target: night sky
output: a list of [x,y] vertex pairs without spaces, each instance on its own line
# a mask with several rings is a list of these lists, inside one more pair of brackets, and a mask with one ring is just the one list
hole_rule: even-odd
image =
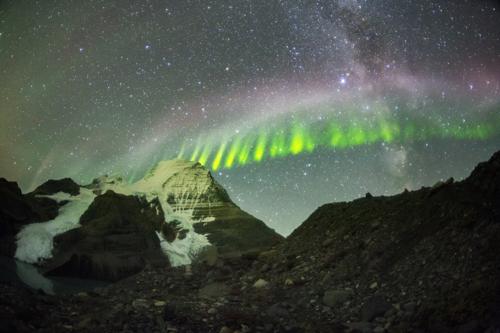
[[237,204],[286,236],[322,203],[354,199],[365,194],[388,195],[421,187],[452,176],[459,179],[467,175],[475,165],[500,148],[500,4],[496,1],[309,0],[167,1],[14,1],[0,1],[0,176],[17,181],[25,192],[50,178],[71,177],[82,184],[101,174],[120,174],[130,181],[136,180],[160,160],[178,158],[196,160],[209,167]]

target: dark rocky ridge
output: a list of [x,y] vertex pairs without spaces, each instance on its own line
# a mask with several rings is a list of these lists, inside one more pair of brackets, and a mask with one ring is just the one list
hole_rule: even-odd
[[3,178],[0,178],[0,201],[2,204],[0,207],[0,254],[8,256],[13,256],[15,249],[15,236],[19,231],[23,225],[30,223],[37,218],[37,215],[26,201],[17,184],[17,183],[8,181]]
[[[45,194],[53,185],[46,186],[47,182],[40,186],[37,190],[41,188],[40,192],[35,191],[27,194],[23,194],[17,183],[8,181],[4,178],[0,178],[0,255],[13,256],[16,249],[15,240],[16,235],[24,225],[36,222],[41,222],[53,219],[57,216],[60,205],[65,203],[58,204],[55,200],[41,196],[37,196],[37,194]],[[59,184],[59,181],[51,181],[52,184]]]
[[[447,181],[431,187],[387,197],[370,196],[347,203],[328,204],[319,208],[284,242],[267,251],[235,257],[219,257],[215,265],[196,264],[191,268],[160,268],[147,265],[143,271],[106,288],[67,298],[38,295],[7,286],[1,286],[0,301],[1,319],[15,331],[60,332],[70,330],[78,332],[104,331],[109,332],[419,332],[498,332],[500,327],[500,221],[498,217],[500,180],[500,152],[487,162],[480,164],[466,180],[459,182]],[[40,318],[39,313],[47,313],[46,318]]]
[[[284,266],[280,277],[288,276],[295,280],[304,278],[305,283],[319,283],[324,291],[347,292],[349,305],[341,301],[332,307],[328,317],[346,320],[370,321],[381,314],[384,321],[376,322],[372,328],[382,324],[399,324],[401,332],[416,326],[426,332],[441,332],[465,329],[462,325],[470,324],[480,331],[492,326],[500,326],[500,236],[500,153],[496,153],[489,161],[479,165],[466,180],[456,183],[451,180],[439,183],[432,187],[388,197],[368,197],[348,203],[337,203],[324,205],[317,210],[278,247],[277,251]],[[402,313],[402,319],[394,318],[394,314],[375,313],[380,304],[396,304],[395,310]],[[325,293],[318,292],[318,302],[326,302]]]
[[52,195],[56,193],[61,192],[67,193],[73,196],[80,194],[80,186],[76,183],[70,178],[64,178],[57,180],[49,180],[44,183],[36,188],[31,194],[34,195]]

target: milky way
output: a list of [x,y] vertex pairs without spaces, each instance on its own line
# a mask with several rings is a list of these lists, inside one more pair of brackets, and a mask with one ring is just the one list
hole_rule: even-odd
[[0,157],[0,175],[19,182],[25,192],[47,179],[69,176],[84,184],[99,174],[121,174],[131,181],[139,178],[160,159],[181,158],[195,160],[209,167],[237,204],[286,235],[318,206],[328,202],[354,199],[367,193],[388,195],[434,183],[450,176],[464,178],[474,165],[500,148],[500,7],[496,1],[455,1],[337,0],[267,1],[5,1],[0,4]]

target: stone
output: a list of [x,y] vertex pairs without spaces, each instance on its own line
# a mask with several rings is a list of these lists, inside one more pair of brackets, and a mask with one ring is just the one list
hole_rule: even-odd
[[366,333],[370,333],[372,332],[371,325],[369,322],[352,322],[344,325],[351,330],[350,331],[352,332]]
[[267,287],[269,283],[266,280],[262,279],[258,279],[253,285],[254,288],[261,289]]
[[78,324],[74,327],[78,330],[83,330],[88,329],[92,322],[92,318],[90,317],[86,317],[78,322]]
[[149,307],[148,301],[145,299],[136,299],[132,302],[132,306],[135,308],[145,308]]
[[327,240],[323,241],[322,245],[323,247],[327,247],[331,245],[332,244],[334,240],[332,238],[328,238],[330,239],[325,239]]
[[[251,331],[251,330],[247,325],[243,324],[241,324],[241,327],[240,332],[243,333],[250,333]],[[237,331],[233,332],[236,333],[236,332]]]
[[260,269],[261,272],[265,272],[269,271],[271,267],[270,268],[269,264],[265,263]]
[[416,303],[412,302],[409,302],[403,305],[403,310],[407,312],[411,313],[415,312],[416,306],[417,306]]
[[353,291],[349,289],[345,289],[347,290],[329,290],[324,293],[322,300],[324,305],[331,307],[335,307],[341,305],[350,299],[353,295]]
[[388,318],[395,316],[397,311],[396,310],[395,308],[392,308],[390,309],[387,311],[386,312],[384,315],[387,319]]
[[230,289],[226,284],[219,282],[215,282],[209,284],[205,286],[199,290],[198,295],[200,298],[204,298],[209,299],[223,297],[229,294],[230,290]]
[[361,308],[361,320],[368,322],[372,321],[375,317],[382,316],[390,309],[391,309],[391,305],[387,302],[384,296],[380,295],[376,295],[369,298]]
[[155,307],[162,307],[166,305],[166,302],[164,301],[156,301],[153,303]]
[[233,330],[230,328],[226,326],[224,326],[220,329],[219,333],[233,333]]
[[457,333],[477,333],[484,332],[484,331],[478,321],[474,320],[472,320],[468,322],[457,327]]
[[268,308],[266,312],[268,316],[274,319],[280,318],[284,318],[288,316],[288,311],[280,305],[278,304],[274,304]]
[[213,245],[208,245],[203,248],[198,255],[195,261],[196,262],[202,262],[208,265],[209,266],[213,266],[217,263],[218,255],[217,247]]
[[184,276],[186,277],[190,277],[194,274],[192,272],[192,268],[191,264],[187,264],[186,266],[185,264],[184,271]]

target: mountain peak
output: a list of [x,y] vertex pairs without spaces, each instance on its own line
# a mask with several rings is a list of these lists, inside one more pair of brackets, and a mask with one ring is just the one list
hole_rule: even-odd
[[148,172],[146,174],[143,178],[148,178],[160,175],[167,176],[179,171],[190,168],[199,167],[204,168],[201,164],[197,162],[180,159],[175,159],[171,160],[164,160],[160,161]]
[[[144,221],[163,220],[159,227],[157,222],[154,227],[160,248],[169,258],[172,265],[187,264],[199,257],[204,249],[215,245],[220,253],[234,251],[247,251],[270,246],[283,239],[261,221],[243,211],[232,202],[224,188],[213,178],[209,170],[197,162],[181,160],[168,160],[160,162],[140,180],[131,184],[125,181],[122,177],[105,175],[94,179],[90,185],[80,186],[69,179],[48,182],[43,188],[44,199],[54,201],[58,210],[54,219],[44,224],[30,224],[17,235],[17,259],[37,263],[49,258],[58,264],[66,261],[67,251],[59,251],[54,245],[54,237],[64,238],[87,234],[75,230],[68,236],[64,236],[68,231],[82,228],[82,217],[92,206],[96,210],[94,216],[110,216],[114,214],[119,217],[125,203],[141,202],[141,208],[136,205],[132,208],[132,212],[124,215],[143,216]],[[94,201],[110,196],[114,191],[116,200],[101,201],[105,204],[91,206]],[[146,212],[156,212],[157,217],[148,217]],[[107,233],[125,232],[111,229]],[[94,231],[87,228],[85,232],[91,235]],[[82,244],[78,249],[87,248]],[[41,193],[33,193],[35,197]],[[95,222],[96,227],[101,224]]]
[[134,187],[151,190],[152,189],[159,190],[157,189],[163,188],[167,180],[180,173],[190,173],[190,170],[198,170],[199,173],[209,174],[209,171],[200,164],[199,163],[185,160],[176,159],[174,160],[165,160],[161,161],[154,167],[144,175],[144,177],[135,183]]
[[498,151],[487,161],[478,164],[474,169],[469,177],[465,181],[479,188],[484,192],[493,193],[500,195],[500,151]]

